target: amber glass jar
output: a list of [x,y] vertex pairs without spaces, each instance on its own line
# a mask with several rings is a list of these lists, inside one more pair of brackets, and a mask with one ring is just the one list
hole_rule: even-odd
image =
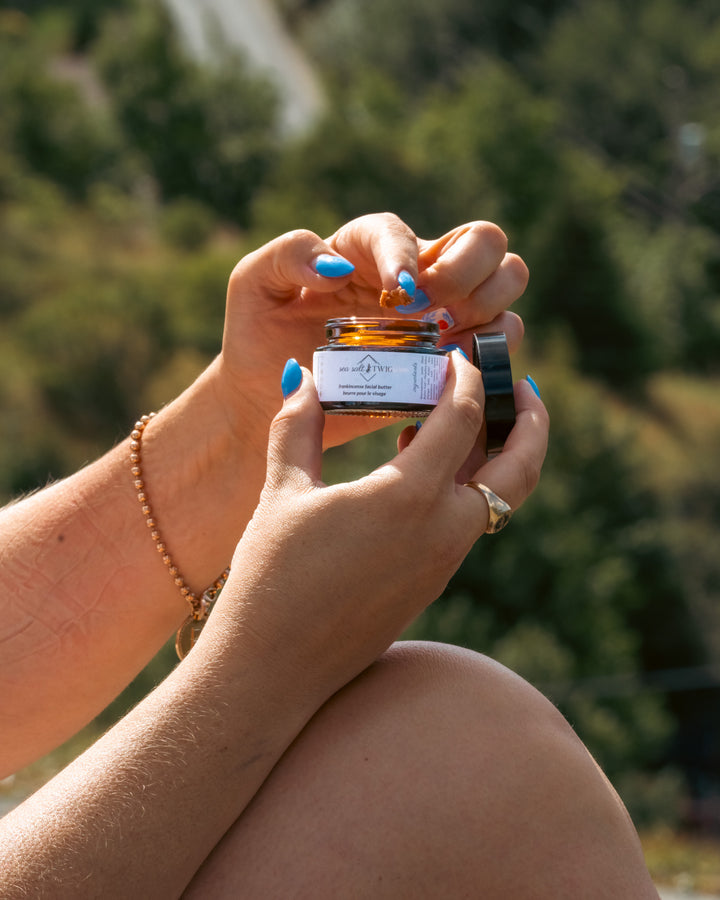
[[378,416],[425,417],[435,407],[445,384],[448,362],[447,352],[437,347],[440,333],[437,324],[417,320],[351,317],[332,319],[325,324],[327,345],[316,349],[313,360],[313,371],[322,407],[327,413]]

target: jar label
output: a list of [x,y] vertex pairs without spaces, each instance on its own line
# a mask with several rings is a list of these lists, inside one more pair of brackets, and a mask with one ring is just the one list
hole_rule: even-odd
[[315,351],[313,361],[313,373],[321,402],[415,403],[428,405],[437,403],[445,384],[448,362],[448,355],[367,348]]

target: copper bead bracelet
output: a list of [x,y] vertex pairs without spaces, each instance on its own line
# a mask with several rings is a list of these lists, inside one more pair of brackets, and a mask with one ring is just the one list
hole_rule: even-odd
[[131,471],[134,478],[134,485],[146,524],[156,548],[182,596],[190,605],[190,614],[178,631],[176,637],[175,646],[178,657],[182,660],[193,646],[210,611],[212,604],[219,594],[227,579],[230,571],[229,566],[199,597],[192,592],[170,555],[160,533],[150,505],[147,491],[143,477],[141,459],[141,443],[144,430],[156,413],[149,413],[136,422],[130,437],[130,453]]

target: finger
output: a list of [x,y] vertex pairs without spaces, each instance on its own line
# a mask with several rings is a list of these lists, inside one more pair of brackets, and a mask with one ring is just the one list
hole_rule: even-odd
[[311,373],[298,365],[295,360],[288,360],[282,377],[283,405],[271,423],[268,446],[266,486],[270,489],[282,489],[289,486],[295,489],[308,489],[321,483],[322,436],[324,416]]
[[474,334],[505,333],[509,352],[514,353],[520,348],[524,335],[524,324],[521,318],[514,313],[506,311],[501,313],[491,321],[481,325],[474,324],[471,328],[462,330],[453,330],[451,334],[444,332],[442,336],[440,345],[442,349],[452,349],[458,345],[469,358],[472,354],[472,339]]
[[306,230],[296,230],[278,237],[241,259],[235,267],[230,278],[229,297],[240,296],[246,298],[261,290],[264,299],[274,296],[280,302],[296,296],[302,287],[321,292],[335,291],[350,281],[354,272],[354,264],[337,253],[333,247],[313,232]]
[[398,436],[397,441],[397,446],[398,452],[400,452],[410,445],[410,444],[422,426],[422,422],[418,420],[415,425],[408,426],[403,429]]
[[455,303],[466,298],[498,268],[507,253],[507,237],[501,229],[489,222],[473,222],[454,230],[431,244],[421,243],[419,258],[420,273],[418,283],[436,303],[444,305]]
[[379,291],[385,289],[389,291],[402,286],[413,296],[418,275],[418,240],[411,228],[393,213],[383,213],[363,216],[349,222],[328,239],[328,243],[339,253],[356,263],[359,278],[364,278],[368,284]]
[[[416,300],[425,293],[429,305],[423,315],[426,320],[435,321],[442,331],[478,330],[499,316],[523,294],[528,285],[528,268],[519,256],[509,253],[501,261],[497,267],[483,282],[476,285],[463,296],[460,289],[437,293],[435,288],[422,285],[416,292]],[[463,287],[468,287],[465,279]]]
[[481,430],[483,421],[484,395],[481,373],[456,349],[451,355],[447,381],[437,406],[427,418],[411,443],[397,459],[396,463],[408,476],[428,482],[445,483],[454,476],[475,445]]
[[487,322],[499,315],[512,303],[522,295],[527,287],[529,276],[527,266],[519,256],[508,252],[494,273],[470,294],[467,304],[463,305],[459,319],[461,323],[464,317],[474,318],[476,321]]
[[455,478],[456,484],[463,485],[470,480],[474,480],[475,474],[488,461],[487,452],[487,442],[486,429],[483,428],[479,437],[468,456],[456,474]]
[[[515,384],[516,423],[509,435],[502,453],[482,466],[470,479],[486,485],[515,510],[524,502],[537,485],[548,444],[549,418],[545,406],[525,379]],[[487,505],[474,490],[459,485],[458,489],[467,511],[480,517],[479,526],[484,531],[483,518],[487,524]]]

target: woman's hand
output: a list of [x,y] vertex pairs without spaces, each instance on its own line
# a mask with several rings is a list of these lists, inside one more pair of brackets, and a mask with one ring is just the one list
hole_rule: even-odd
[[[314,347],[323,342],[323,323],[330,315],[377,314],[379,289],[396,287],[402,270],[426,290],[432,303],[412,316],[445,305],[456,324],[446,332],[448,341],[469,345],[469,332],[487,327],[505,329],[511,347],[518,345],[523,331],[519,318],[502,311],[524,290],[525,264],[505,251],[505,237],[495,226],[479,223],[459,227],[436,242],[421,241],[393,215],[378,215],[355,220],[325,241],[307,232],[296,232],[277,239],[239,262],[230,282],[223,353],[191,386],[156,416],[142,436],[142,478],[167,553],[193,591],[199,593],[225,569],[258,503],[265,477],[268,428],[278,404],[280,372],[287,357],[295,355],[308,364]],[[0,628],[0,719],[13,724],[13,739],[0,755],[0,770],[14,771],[63,742],[95,716],[135,676],[187,616],[189,608],[157,552],[146,527],[131,470],[129,440],[73,476],[6,509],[0,519],[3,555],[4,628]],[[285,535],[295,513],[314,541],[321,522],[310,515],[316,505],[330,504],[329,546],[347,554],[348,522],[370,502],[385,541],[405,546],[403,531],[396,517],[425,486],[396,483],[393,465],[345,489],[315,489],[304,498],[277,493],[283,504],[272,505],[265,494],[252,527],[238,557],[240,571],[233,573],[234,593],[244,598],[245,584],[274,585],[261,574],[262,539],[267,540],[270,560],[280,564],[295,547],[274,537],[271,516],[282,518]],[[329,443],[344,440],[358,427],[355,417],[332,417],[325,432]],[[349,259],[351,271],[344,275],[321,275],[317,263],[322,253]],[[313,399],[314,449],[319,454],[322,415]],[[274,428],[275,442],[293,416],[290,404]],[[294,608],[298,622],[309,599],[300,595]],[[404,466],[413,455],[411,447],[399,454]],[[286,466],[311,464],[288,455]],[[327,621],[333,630],[342,619],[340,613]],[[363,553],[376,553],[365,539]],[[482,498],[473,494],[472,501],[482,509]],[[245,582],[243,567],[253,576]],[[312,563],[312,579],[320,578]]]
[[[321,480],[323,415],[310,373],[306,369],[299,387],[287,399],[271,426],[266,483],[258,507],[236,551],[229,580],[196,648],[213,656],[220,645],[242,658],[252,646],[251,658],[272,659],[293,685],[326,693],[337,690],[380,655],[427,605],[437,598],[487,524],[489,511],[483,497],[463,483],[476,477],[517,509],[536,484],[547,446],[548,420],[545,408],[526,381],[516,384],[517,421],[502,453],[477,471],[471,460],[477,458],[484,403],[481,374],[458,353],[454,352],[445,390],[438,405],[411,442],[404,438],[398,456],[357,481],[327,487]],[[236,641],[244,648],[237,654]]]
[[[408,226],[392,214],[376,214],[354,219],[325,241],[310,231],[296,231],[279,237],[240,260],[230,278],[221,364],[222,403],[230,409],[243,406],[242,425],[246,439],[249,426],[262,433],[257,445],[264,447],[264,435],[277,403],[277,376],[290,356],[310,368],[313,350],[324,342],[324,322],[330,317],[394,315],[418,318],[433,313],[440,321],[443,343],[459,344],[468,352],[472,332],[505,331],[512,351],[522,340],[522,320],[505,310],[524,292],[528,271],[520,258],[507,252],[507,239],[500,229],[486,221],[461,225],[435,241],[417,238]],[[324,438],[326,447],[380,426],[373,421],[334,417],[327,425]],[[397,289],[399,282],[417,286],[414,302],[396,313],[379,307],[380,291]],[[329,256],[331,274],[322,274],[326,263]],[[251,405],[252,424],[248,422],[247,404]]]

